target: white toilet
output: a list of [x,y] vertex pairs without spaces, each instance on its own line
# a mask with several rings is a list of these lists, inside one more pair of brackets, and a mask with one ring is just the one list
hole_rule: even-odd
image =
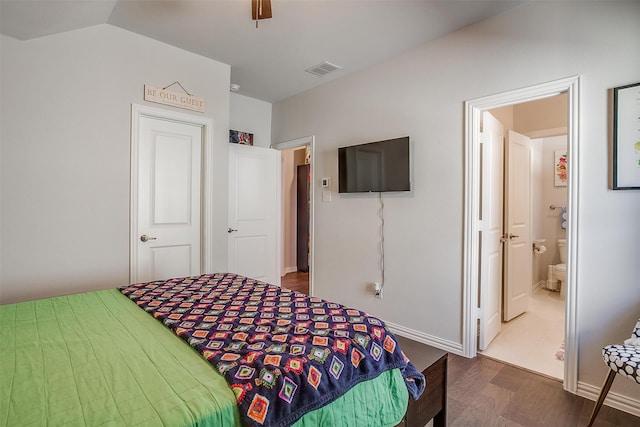
[[564,293],[565,289],[564,285],[566,280],[566,255],[567,251],[566,246],[566,239],[558,239],[557,242],[559,250],[560,258],[561,263],[553,266],[553,273],[554,277],[558,282],[558,289],[561,290],[561,293]]

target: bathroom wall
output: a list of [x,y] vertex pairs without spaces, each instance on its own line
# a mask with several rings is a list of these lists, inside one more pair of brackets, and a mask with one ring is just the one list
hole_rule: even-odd
[[567,131],[567,123],[568,101],[566,93],[556,96],[519,104],[513,105],[513,129],[522,134],[532,138],[538,138],[561,135],[566,135]]
[[532,234],[534,239],[546,239],[545,246],[548,250],[543,254],[533,256],[532,287],[536,286],[540,281],[547,279],[547,269],[549,264],[556,264],[560,262],[556,239],[566,237],[566,231],[560,229],[559,210],[549,210],[550,205],[567,206],[567,187],[554,187],[554,151],[567,148],[566,130],[567,126],[567,94],[561,94],[556,96],[534,101],[497,108],[489,111],[503,124],[506,133],[511,129],[532,139]]
[[541,280],[546,280],[546,273],[543,275],[543,268],[547,262],[545,259],[551,251],[551,241],[544,237],[543,228],[543,217],[546,213],[543,208],[545,202],[543,181],[544,173],[544,168],[543,139],[534,139],[532,145],[532,151],[531,180],[532,184],[531,191],[531,195],[532,199],[531,204],[532,209],[531,222],[532,239],[547,239],[542,244],[547,248],[547,252],[538,255],[534,253],[533,257],[532,276],[531,288],[535,288]]
[[[542,280],[546,280],[548,264],[556,264],[560,262],[559,252],[556,242],[558,238],[566,238],[566,230],[561,228],[560,223],[561,207],[567,207],[567,186],[556,187],[554,183],[555,166],[554,161],[554,153],[559,150],[566,151],[567,147],[567,139],[566,135],[534,139],[534,161],[537,168],[537,176],[532,180],[534,187],[534,192],[539,198],[533,202],[533,215],[536,220],[533,231],[535,238],[546,239],[545,245],[548,250],[543,254],[534,256],[533,285]],[[553,204],[557,209],[550,209]]]
[[514,105],[508,105],[502,107],[496,108],[488,111],[503,125],[505,130],[514,129]]
[[568,107],[567,95],[564,93],[557,96],[519,104],[512,106],[512,114],[510,118],[513,124],[512,129],[531,138],[533,142],[532,213],[532,230],[534,239],[546,239],[545,246],[548,250],[543,254],[533,256],[533,269],[532,286],[535,287],[542,280],[547,280],[548,264],[556,264],[560,262],[558,248],[556,243],[557,239],[566,237],[566,231],[560,229],[560,209],[552,210],[548,208],[552,205],[559,206],[567,206],[567,187],[554,187],[554,151],[567,149],[567,115]]

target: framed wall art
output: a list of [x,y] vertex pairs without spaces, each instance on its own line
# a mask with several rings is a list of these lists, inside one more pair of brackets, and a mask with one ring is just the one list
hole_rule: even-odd
[[554,152],[554,187],[560,187],[567,186],[567,150],[558,150]]
[[610,189],[617,190],[640,189],[640,83],[613,88],[612,105],[610,109],[612,116],[611,124],[612,128],[610,144]]
[[234,130],[229,130],[229,143],[235,143],[245,145],[249,145],[253,146],[253,134],[251,133]]

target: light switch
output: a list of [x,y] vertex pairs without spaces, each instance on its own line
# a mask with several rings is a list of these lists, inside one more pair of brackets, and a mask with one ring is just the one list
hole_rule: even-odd
[[331,202],[331,191],[325,190],[322,193],[322,201],[325,202]]
[[321,184],[322,188],[329,188],[330,186],[330,178],[328,177],[326,177],[321,179]]

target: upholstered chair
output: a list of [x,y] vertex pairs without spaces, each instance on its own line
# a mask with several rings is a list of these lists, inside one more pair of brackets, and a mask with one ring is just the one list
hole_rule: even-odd
[[592,425],[604,401],[617,373],[640,385],[640,318],[636,325],[631,337],[622,344],[616,344],[608,345],[602,349],[602,353],[604,362],[610,369],[604,383],[588,424],[588,427]]

